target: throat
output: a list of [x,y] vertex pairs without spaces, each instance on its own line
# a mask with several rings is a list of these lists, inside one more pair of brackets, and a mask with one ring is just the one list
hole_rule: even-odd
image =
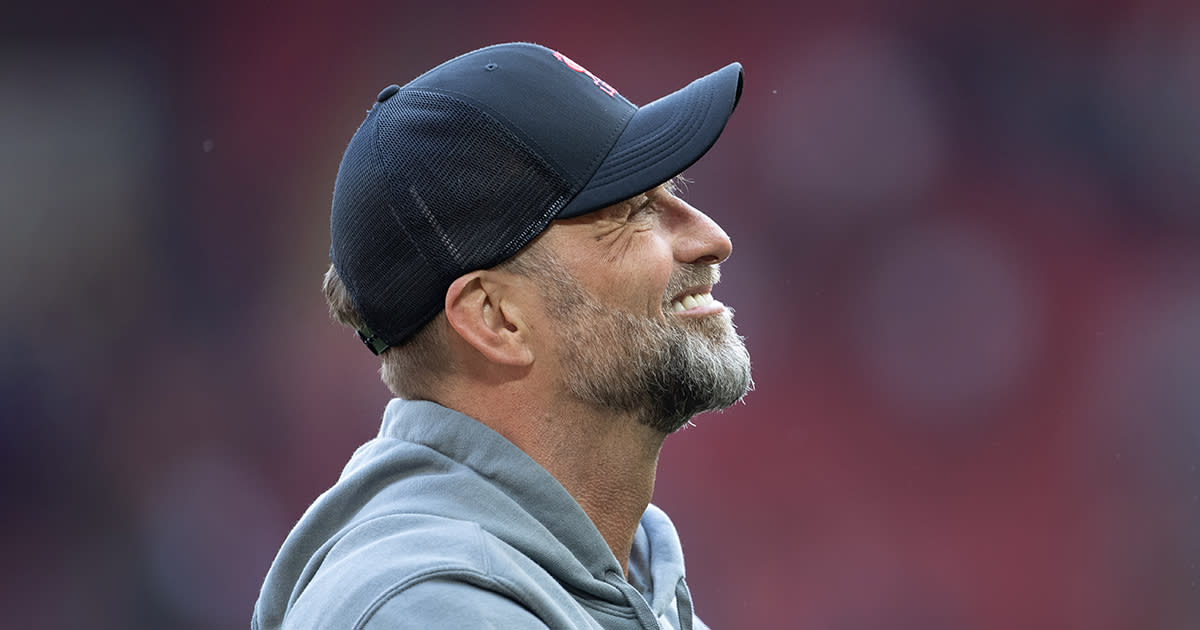
[[610,417],[598,419],[586,430],[575,432],[571,439],[556,440],[558,453],[550,456],[530,454],[564,486],[592,521],[626,574],[634,537],[641,519],[653,495],[659,454],[665,435],[629,418],[616,421]]

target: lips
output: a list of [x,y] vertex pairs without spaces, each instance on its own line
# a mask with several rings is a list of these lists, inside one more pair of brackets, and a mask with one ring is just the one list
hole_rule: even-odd
[[677,313],[708,305],[715,301],[711,294],[711,286],[693,288],[674,298],[665,310],[669,313]]
[[720,280],[720,265],[706,265],[686,264],[674,274],[667,286],[666,296],[672,296],[663,302],[662,310],[666,314],[675,314],[687,312],[696,309],[711,310],[704,307],[714,308],[721,306],[711,295],[712,289]]

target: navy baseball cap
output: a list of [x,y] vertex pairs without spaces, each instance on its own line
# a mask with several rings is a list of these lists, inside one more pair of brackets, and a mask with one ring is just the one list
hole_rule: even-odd
[[401,87],[394,85],[384,89],[351,140],[341,163],[334,188],[331,218],[331,260],[366,325],[357,332],[374,354],[409,338],[444,309],[445,292],[458,276],[505,262],[557,219],[579,216],[643,193],[681,173],[706,153],[720,135],[742,92],[742,67],[736,62],[690,83],[682,89],[639,108],[620,95],[613,87],[564,55],[533,43],[507,43],[482,48],[449,60]]

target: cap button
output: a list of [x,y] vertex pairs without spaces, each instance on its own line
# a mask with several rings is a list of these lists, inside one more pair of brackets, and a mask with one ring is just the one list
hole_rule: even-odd
[[382,103],[397,93],[401,88],[397,85],[393,84],[385,88],[379,93],[377,97],[377,101]]

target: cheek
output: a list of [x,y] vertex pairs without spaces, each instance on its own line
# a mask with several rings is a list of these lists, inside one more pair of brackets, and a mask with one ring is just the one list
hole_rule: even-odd
[[[581,261],[576,272],[589,279],[596,295],[609,305],[634,313],[643,313],[654,316],[661,316],[661,307],[668,284],[674,269],[674,262],[668,245],[659,238],[642,238],[633,242],[621,252],[620,256],[606,256],[599,260]],[[639,238],[647,234],[637,234]]]
[[654,256],[648,256],[642,259],[638,267],[630,271],[629,284],[638,286],[638,291],[642,298],[648,302],[652,312],[658,313],[665,297],[665,293],[675,268],[673,259],[668,251],[663,251]]
[[619,289],[625,293],[632,304],[644,304],[648,315],[660,315],[663,302],[672,271],[672,266],[668,263],[660,263],[656,262],[628,271],[620,281]]
[[647,263],[642,265],[623,265],[611,271],[605,278],[592,289],[595,295],[609,306],[634,314],[643,314],[657,316],[661,313],[661,305],[671,272],[669,266],[664,267]]

